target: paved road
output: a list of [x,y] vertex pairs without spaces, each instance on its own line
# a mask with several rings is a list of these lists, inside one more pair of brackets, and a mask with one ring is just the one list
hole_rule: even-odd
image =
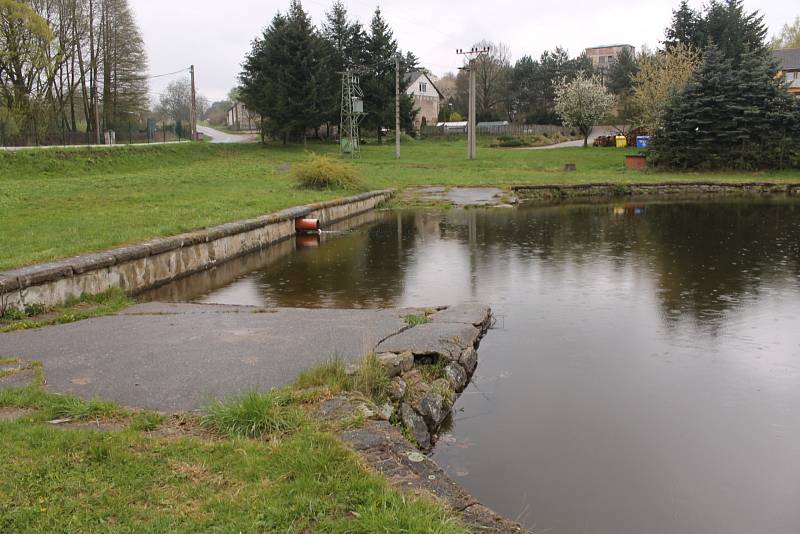
[[240,392],[249,388],[267,389],[288,384],[303,370],[321,363],[335,355],[352,360],[369,352],[382,340],[406,327],[403,317],[412,312],[404,310],[269,309],[241,306],[159,303],[134,305],[120,314],[34,330],[0,334],[0,357],[16,357],[43,362],[48,389],[89,398],[96,397],[113,400],[126,405],[170,412],[197,409],[209,400]]
[[[489,309],[480,305],[453,306],[434,315],[431,323],[408,329],[404,316],[422,312],[418,309],[350,310],[342,309],[303,309],[151,302],[132,306],[120,314],[38,329],[0,334],[0,356],[41,361],[49,390],[91,398],[114,400],[124,405],[172,412],[198,409],[209,401],[251,389],[265,390],[291,383],[301,371],[323,363],[335,355],[352,362],[377,347],[381,351],[419,350],[423,353],[451,353],[457,339],[465,346],[474,342],[480,330],[472,326],[487,321]],[[31,376],[12,376],[0,379],[0,388],[23,385]]]
[[[569,141],[546,146],[536,147],[529,147],[521,148],[521,150],[542,150],[562,148],[573,147],[582,147],[584,142],[581,138],[581,140]],[[590,146],[597,137],[611,135],[617,131],[611,127],[607,126],[599,126],[594,128],[588,139],[588,142]]]
[[197,130],[205,136],[210,137],[212,143],[223,143],[227,144],[234,143],[252,143],[258,141],[259,137],[257,134],[252,134],[248,133],[244,134],[230,134],[210,127],[198,125]]

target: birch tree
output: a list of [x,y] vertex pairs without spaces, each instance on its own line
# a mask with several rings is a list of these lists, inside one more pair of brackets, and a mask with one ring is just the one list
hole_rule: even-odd
[[590,76],[584,73],[579,73],[571,82],[564,78],[554,83],[555,99],[555,110],[565,126],[578,130],[584,138],[584,147],[588,146],[588,138],[595,126],[608,116],[615,103],[615,97],[607,91],[598,76]]

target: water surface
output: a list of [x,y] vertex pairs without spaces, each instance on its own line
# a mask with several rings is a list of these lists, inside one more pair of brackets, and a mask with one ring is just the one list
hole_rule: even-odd
[[442,438],[433,455],[462,484],[486,504],[542,533],[800,533],[800,203],[783,199],[766,200],[684,201],[541,206],[507,210],[474,210],[386,212],[364,227],[314,246],[296,249],[293,243],[230,266],[228,274],[163,289],[165,295],[208,302],[277,306],[352,307],[419,306],[476,301],[491,304],[499,320],[481,344],[478,373],[458,403],[453,430]]

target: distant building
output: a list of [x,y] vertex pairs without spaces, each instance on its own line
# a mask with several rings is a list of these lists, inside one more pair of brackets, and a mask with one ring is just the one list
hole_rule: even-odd
[[416,117],[414,127],[418,132],[423,125],[433,125],[437,123],[439,114],[440,102],[444,97],[426,72],[422,70],[408,72],[404,80],[406,94],[413,96],[414,100],[414,107],[419,110]]
[[788,88],[789,92],[800,98],[800,48],[788,48],[773,51],[774,57],[778,61],[780,68],[780,72],[788,84]]
[[631,54],[635,54],[635,47],[628,44],[619,44],[617,45],[610,45],[586,48],[585,53],[592,63],[592,67],[596,70],[600,70],[608,68],[613,64],[619,54],[624,50],[628,50]]
[[258,129],[259,125],[258,115],[249,111],[247,107],[241,102],[237,102],[227,111],[226,124],[230,129],[239,130],[251,130]]

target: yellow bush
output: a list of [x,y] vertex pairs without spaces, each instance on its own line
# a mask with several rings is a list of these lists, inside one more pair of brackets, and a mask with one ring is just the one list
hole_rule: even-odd
[[310,154],[306,161],[295,166],[293,170],[293,176],[302,187],[320,189],[360,189],[363,185],[361,177],[355,166],[350,163],[324,155]]

